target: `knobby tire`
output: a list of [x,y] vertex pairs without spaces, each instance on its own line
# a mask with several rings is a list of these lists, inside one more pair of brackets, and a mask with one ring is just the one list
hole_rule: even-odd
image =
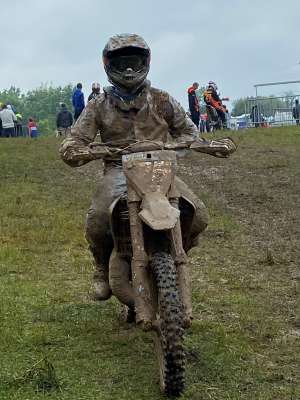
[[185,363],[185,356],[183,343],[184,337],[184,330],[182,324],[183,318],[182,307],[176,281],[176,269],[172,256],[164,252],[154,253],[151,263],[155,278],[158,296],[158,320],[160,324],[160,329],[156,339],[158,356],[160,365],[161,386],[166,395],[170,397],[177,397],[181,395],[184,389]]

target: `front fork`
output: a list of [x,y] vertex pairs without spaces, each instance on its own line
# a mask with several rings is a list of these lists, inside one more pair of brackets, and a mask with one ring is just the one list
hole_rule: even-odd
[[132,246],[132,251],[133,253],[131,266],[132,270],[132,280],[135,296],[135,300],[136,322],[142,325],[143,330],[150,330],[152,327],[152,323],[155,318],[155,314],[151,297],[150,284],[147,268],[148,260],[147,254],[145,250],[143,228],[142,222],[138,215],[140,202],[136,201],[128,202],[129,217]]
[[[183,324],[186,329],[191,325],[192,318],[192,307],[191,290],[191,286],[190,277],[187,264],[187,256],[184,250],[183,245],[182,234],[180,220],[179,218],[175,226],[171,231],[171,239],[173,254],[177,272],[177,283],[183,307]],[[170,199],[170,204],[174,207],[178,209],[179,207],[179,202],[178,198]]]
[[[148,330],[152,328],[152,324],[156,317],[151,296],[151,291],[150,287],[149,274],[147,270],[148,258],[145,248],[142,222],[139,216],[140,201],[130,201],[128,204],[132,249],[133,254],[131,268],[132,266],[132,279],[135,296],[136,323],[141,324],[144,330]],[[182,235],[179,218],[176,225],[170,232],[173,255],[177,272],[177,283],[179,290],[180,296],[183,306],[183,323],[185,327],[189,327],[192,319],[192,308],[190,280],[187,268],[187,257],[183,248]],[[173,207],[178,208],[178,199],[170,199],[170,202]]]

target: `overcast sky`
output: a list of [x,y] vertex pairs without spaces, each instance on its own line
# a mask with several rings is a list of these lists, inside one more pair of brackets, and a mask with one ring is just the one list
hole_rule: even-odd
[[[103,85],[107,84],[101,61],[101,52],[108,38],[112,35],[126,32],[137,33],[143,36],[152,49],[152,63],[149,77],[153,86],[165,89],[178,99],[186,107],[186,89],[194,80],[205,85],[209,79],[216,81],[222,94],[233,99],[254,94],[253,84],[257,83],[300,79],[300,0],[216,0],[212,1],[190,0],[56,0],[0,0],[1,9],[0,26],[0,89],[7,88],[13,85],[25,90],[37,87],[42,83],[51,83],[55,85],[75,84],[79,81],[83,82],[85,94],[89,94],[91,82],[98,81]],[[263,90],[262,94],[283,92],[287,88]],[[300,86],[288,87],[300,93]]]

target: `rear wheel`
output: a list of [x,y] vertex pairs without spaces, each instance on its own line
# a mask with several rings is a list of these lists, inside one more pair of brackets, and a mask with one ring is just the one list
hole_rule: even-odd
[[164,252],[160,252],[153,255],[151,264],[156,283],[158,296],[157,313],[158,326],[156,340],[156,349],[159,363],[161,388],[166,395],[172,397],[180,396],[184,389],[185,357],[183,343],[184,330],[182,325],[183,323],[183,313],[176,281],[176,268],[173,260],[171,256]]

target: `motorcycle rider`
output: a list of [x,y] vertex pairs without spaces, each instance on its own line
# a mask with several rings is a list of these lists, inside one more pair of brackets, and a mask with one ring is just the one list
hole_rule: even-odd
[[226,107],[222,104],[222,100],[219,95],[218,92],[218,88],[215,82],[211,81],[209,81],[206,89],[203,95],[204,100],[207,106],[210,106],[214,108],[222,122],[223,128],[227,128],[226,119]]
[[[150,66],[150,49],[144,39],[134,34],[124,34],[111,37],[103,50],[103,63],[108,78],[112,86],[105,88],[103,92],[89,102],[72,129],[71,136],[65,139],[61,146],[60,151],[62,159],[71,166],[79,166],[96,158],[90,145],[99,130],[102,142],[119,146],[129,144],[133,140],[142,140],[159,141],[165,143],[172,141],[192,141],[196,138],[198,133],[197,129],[178,102],[167,93],[161,90],[151,87],[150,81],[146,80]],[[107,149],[107,154],[104,158],[104,177],[98,187],[87,215],[86,224],[86,237],[95,261],[96,269],[94,276],[95,299],[104,300],[108,299],[111,295],[108,279],[109,258],[114,245],[109,228],[109,207],[114,199],[118,198],[126,189],[126,183],[122,168],[121,160]],[[200,199],[188,188],[186,184],[177,178],[176,185],[182,196],[190,200],[196,209],[191,225],[191,236],[195,243],[197,236],[206,228],[208,221],[208,214],[206,208]],[[230,140],[217,142],[223,157],[235,150],[235,146]],[[212,153],[213,146],[212,141],[207,144],[207,152]]]

